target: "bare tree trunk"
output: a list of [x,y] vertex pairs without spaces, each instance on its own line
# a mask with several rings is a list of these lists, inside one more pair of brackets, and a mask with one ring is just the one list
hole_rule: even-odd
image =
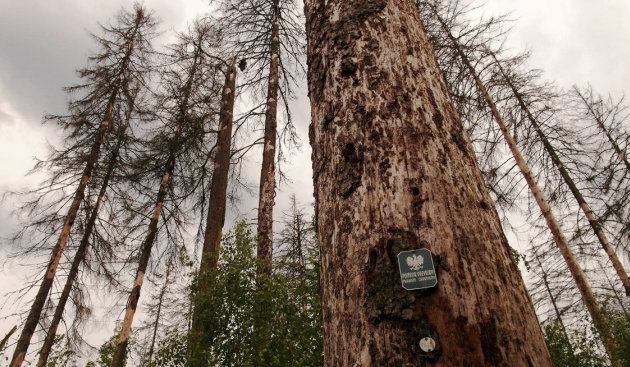
[[264,146],[260,182],[258,213],[258,224],[257,228],[258,240],[257,257],[260,262],[258,273],[270,276],[272,268],[273,236],[273,212],[275,192],[275,163],[277,120],[277,114],[279,75],[279,23],[280,9],[279,0],[273,0],[274,8],[272,24],[270,64],[267,97],[267,107],[265,119]]
[[130,108],[127,114],[125,126],[120,133],[116,145],[112,151],[104,178],[95,204],[88,219],[81,241],[74,258],[68,276],[57,305],[43,345],[40,351],[40,355],[36,367],[45,367],[55,340],[56,333],[64,312],[65,306],[69,298],[74,283],[78,275],[80,266],[85,258],[89,245],[89,241],[93,231],[98,215],[100,208],[111,178],[118,161],[118,155],[126,130],[129,125],[131,117],[132,109]]
[[[230,160],[231,156],[231,141],[236,80],[236,69],[234,60],[232,60],[225,73],[225,80],[222,94],[219,125],[210,193],[200,268],[198,278],[198,294],[202,294],[207,288],[205,277],[209,271],[217,268],[218,264],[220,245],[225,217]],[[200,324],[200,310],[194,309],[189,334],[189,345],[188,345],[186,366],[204,366],[204,362],[190,356],[198,345],[192,346],[202,339],[203,333]]]
[[133,320],[137,307],[144,278],[157,232],[159,218],[164,201],[166,197],[169,180],[174,168],[175,160],[174,154],[171,154],[166,165],[166,169],[163,175],[157,197],[156,203],[154,207],[146,237],[143,244],[134,282],[133,287],[128,300],[125,315],[112,361],[111,367],[122,367],[125,359],[129,337]]
[[476,85],[492,112],[494,118],[500,129],[509,148],[535,199],[559,249],[569,269],[596,328],[599,332],[606,350],[612,361],[616,361],[616,345],[610,335],[606,320],[583,271],[573,253],[565,236],[535,180],[533,175],[526,161],[521,154],[502,117],[497,107],[471,63],[446,25],[436,12],[436,16],[450,39],[457,53],[475,81]]
[[53,249],[51,257],[46,272],[28,315],[9,367],[20,367],[24,361],[32,336],[35,331],[44,306],[52,285],[57,268],[80,206],[85,194],[85,189],[90,178],[106,133],[111,123],[114,105],[134,48],[134,44],[138,30],[145,18],[143,12],[137,12],[134,27],[126,45],[126,51],[121,61],[120,68],[115,80],[112,91],[109,96],[105,114],[97,133],[80,181],[69,209],[57,242]]
[[[235,89],[236,69],[233,61],[226,71],[226,77],[223,89],[217,142],[209,201],[206,226],[200,268],[200,274],[217,267],[219,254],[220,244],[225,217],[230,156]],[[201,276],[198,289],[203,292],[205,285]]]
[[553,307],[554,311],[556,315],[556,318],[562,329],[564,335],[569,341],[569,337],[564,324],[561,313],[558,308],[556,298],[553,294],[550,286],[548,280],[548,276],[546,271],[543,267],[542,263],[538,254],[535,248],[533,250],[535,259],[536,259],[539,268],[542,273],[542,277],[543,283]]
[[[308,74],[312,121],[310,133],[316,204],[317,229],[320,251],[324,336],[325,366],[552,366],[551,361],[529,297],[515,263],[476,161],[471,145],[453,106],[413,0],[385,0],[352,2],[308,0],[305,7],[308,41]],[[428,248],[434,256],[439,283],[435,288],[419,291],[405,291],[401,286],[397,258],[399,251]],[[433,351],[425,352],[419,348],[419,340],[430,336],[437,344]]]
[[13,327],[0,342],[0,351],[1,353],[4,349],[8,341],[13,334],[17,330],[17,326],[18,325],[14,326]]
[[95,164],[98,159],[100,148],[104,139],[105,134],[110,125],[112,116],[112,112],[122,76],[121,71],[116,85],[110,96],[105,117],[100,126],[90,153],[87,160],[79,185],[76,190],[74,196],[57,242],[53,249],[46,272],[34,301],[19,339],[11,362],[10,367],[18,367],[22,365],[32,337],[39,321],[40,316],[53,283],[54,277],[71,230],[79,210],[80,205],[85,195],[85,189],[90,178]]
[[142,248],[135,279],[127,304],[125,315],[112,361],[111,367],[122,367],[124,363],[127,351],[128,341],[134,316],[136,311],[141,289],[148,264],[157,233],[160,214],[166,197],[169,181],[174,169],[176,157],[175,151],[180,143],[180,138],[182,127],[186,120],[186,111],[188,107],[189,99],[192,92],[192,84],[200,61],[199,60],[202,54],[201,45],[201,34],[198,43],[195,47],[193,63],[187,76],[186,83],[182,91],[183,95],[182,101],[179,105],[179,113],[173,139],[174,143],[169,145],[170,153],[169,157],[166,163],[149,226]]
[[494,59],[501,72],[504,79],[511,89],[520,107],[525,113],[532,126],[536,132],[550,158],[560,173],[565,183],[569,188],[571,192],[584,214],[597,237],[602,247],[608,256],[625,290],[627,296],[630,297],[630,280],[626,272],[613,247],[606,236],[598,219],[592,211],[575,183],[569,174],[553,147],[540,127],[538,122],[534,117],[529,109],[523,100],[522,96],[506,74],[496,57]]

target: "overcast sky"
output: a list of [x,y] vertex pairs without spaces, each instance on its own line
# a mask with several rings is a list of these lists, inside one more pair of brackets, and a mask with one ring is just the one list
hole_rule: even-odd
[[[73,71],[86,65],[86,57],[95,46],[88,35],[88,31],[98,32],[97,22],[105,23],[114,16],[121,6],[131,8],[133,1],[27,0],[0,0],[0,193],[34,186],[38,177],[24,176],[32,166],[34,156],[44,158],[47,142],[54,144],[60,140],[55,127],[40,124],[45,113],[64,113],[65,96],[61,88],[78,82]],[[528,47],[533,50],[531,67],[544,69],[546,79],[556,81],[560,87],[570,88],[572,84],[585,85],[590,82],[598,92],[620,96],[624,90],[630,90],[630,2],[626,0],[488,0],[484,8],[487,14],[511,13],[517,19],[508,44],[517,51]],[[302,152],[292,156],[292,164],[287,166],[292,184],[283,186],[277,200],[277,215],[286,206],[286,197],[295,191],[303,203],[312,203],[311,164],[307,133],[309,116],[308,103],[303,92],[294,112],[303,144]],[[166,32],[160,41],[164,44],[172,34],[172,30],[183,30],[187,21],[208,10],[206,1],[146,0],[145,4],[163,20],[162,29]],[[15,267],[0,269],[0,291],[17,287],[22,281],[20,269]],[[0,235],[6,235],[16,229],[14,220],[8,216],[15,202],[6,200],[0,204]],[[248,218],[255,218],[254,210],[256,198],[244,198],[239,211]],[[0,338],[10,329],[12,322],[0,320]],[[260,168],[252,165],[253,181]],[[0,310],[0,316],[7,314],[8,310]],[[229,217],[237,215],[234,209]],[[0,292],[0,303],[4,297]]]

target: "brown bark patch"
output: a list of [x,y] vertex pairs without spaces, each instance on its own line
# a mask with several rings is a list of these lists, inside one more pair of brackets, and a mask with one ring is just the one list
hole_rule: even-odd
[[481,345],[484,356],[485,361],[491,365],[503,365],[503,358],[500,350],[498,346],[497,330],[495,318],[491,318],[489,322],[481,323]]
[[135,311],[137,307],[138,302],[140,297],[140,293],[141,287],[140,285],[136,285],[132,291],[132,295],[130,298],[130,305],[131,309]]
[[358,68],[358,65],[350,59],[346,59],[342,61],[341,66],[341,75],[345,77],[347,77],[355,74]]
[[353,143],[347,143],[342,150],[342,160],[337,167],[337,182],[341,196],[345,198],[349,197],[361,184],[361,167],[363,159],[362,155],[355,147]]

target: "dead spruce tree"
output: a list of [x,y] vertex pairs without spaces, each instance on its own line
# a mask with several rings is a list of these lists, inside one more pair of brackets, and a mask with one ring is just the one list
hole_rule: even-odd
[[[472,148],[454,109],[413,1],[375,1],[347,2],[306,1],[309,91],[312,109],[311,142],[316,204],[317,235],[320,247],[325,366],[346,366],[427,365],[440,366],[473,365],[552,366],[533,308],[513,259],[476,161]],[[439,283],[433,290],[405,291],[401,286],[396,257],[399,251],[427,248],[434,253]],[[435,339],[435,349],[426,353],[417,344],[426,336]]]
[[[453,19],[446,21],[441,14],[462,13],[450,11],[449,7],[456,8],[460,6],[457,1],[450,4],[441,0],[430,1],[421,3],[421,8],[428,17],[432,17],[440,26],[445,38],[451,42],[451,46],[460,58],[462,65],[468,70],[480,93],[486,101],[488,110],[492,111],[492,116],[502,132],[505,140],[547,224],[557,246],[565,260],[568,268],[581,295],[584,303],[589,312],[594,325],[600,335],[603,345],[614,364],[618,364],[617,355],[617,347],[614,340],[610,334],[608,324],[583,270],[576,258],[563,231],[554,215],[548,202],[538,184],[530,168],[510,132],[502,114],[473,63],[477,62],[479,67],[484,66],[478,61],[483,57],[473,52],[481,50],[473,46],[478,39],[466,45],[460,42],[459,36],[453,32]],[[462,34],[466,34],[467,29],[463,28]],[[487,48],[481,49],[487,53]],[[486,58],[493,55],[486,54]],[[522,109],[524,105],[518,104]],[[528,119],[531,124],[532,119]]]
[[89,58],[91,65],[77,73],[86,83],[65,89],[70,93],[83,94],[81,98],[70,101],[68,108],[69,116],[50,116],[49,119],[55,122],[68,132],[67,138],[75,144],[85,147],[92,145],[86,150],[81,163],[85,166],[79,178],[63,224],[59,231],[59,237],[54,247],[44,276],[24,325],[11,361],[10,366],[17,367],[22,365],[32,337],[36,329],[53,282],[65,246],[85,195],[85,190],[91,177],[107,132],[114,125],[113,112],[124,97],[122,85],[130,79],[134,79],[144,72],[145,60],[151,49],[149,42],[154,33],[157,22],[145,8],[136,3],[133,12],[121,11],[116,20],[116,24],[102,27],[103,36],[93,36],[102,48],[101,52]]
[[586,134],[585,139],[592,147],[587,153],[590,170],[587,175],[589,193],[591,198],[599,201],[599,217],[605,223],[604,227],[613,238],[617,249],[630,255],[630,210],[630,161],[627,156],[628,146],[630,139],[630,129],[628,107],[623,97],[616,101],[610,96],[605,98],[593,91],[592,87],[582,88],[574,86],[567,97],[571,112],[568,117],[567,124],[583,126],[583,130]]
[[507,60],[499,60],[494,52],[490,53],[493,61],[491,65],[497,69],[498,75],[513,94],[514,101],[516,106],[530,124],[548,156],[560,175],[564,184],[568,187],[572,195],[588,222],[592,230],[615,270],[628,296],[630,297],[630,280],[613,246],[609,240],[599,219],[593,211],[561,158],[553,144],[547,136],[540,122],[535,116],[536,111],[548,109],[543,102],[541,107],[535,104],[541,104],[543,86],[537,85],[536,73],[525,73],[517,71],[518,63],[514,64]]
[[[276,185],[276,159],[281,159],[280,143],[284,140],[289,146],[295,143],[295,134],[288,103],[293,94],[291,86],[296,80],[294,75],[301,70],[303,51],[303,33],[298,12],[298,4],[293,0],[222,0],[219,6],[221,14],[220,22],[228,49],[243,58],[239,66],[244,70],[241,85],[242,90],[250,92],[253,97],[264,96],[264,127],[262,161],[259,194],[257,229],[258,245],[257,253],[261,264],[260,273],[270,277],[273,243],[273,210]],[[284,109],[285,117],[284,126],[278,135],[278,124],[279,102]],[[277,141],[277,136],[281,134],[281,141]]]
[[[116,345],[116,349],[112,361],[112,367],[122,367],[127,353],[127,346],[142,287],[159,229],[158,225],[161,217],[166,219],[181,209],[178,202],[186,199],[188,195],[182,192],[181,186],[190,167],[195,165],[196,152],[204,147],[207,140],[206,136],[214,131],[210,127],[216,116],[215,108],[217,87],[216,80],[218,68],[215,60],[207,57],[203,51],[204,46],[215,41],[215,32],[211,24],[199,22],[192,23],[188,34],[179,34],[180,42],[171,46],[167,58],[170,63],[162,72],[160,84],[161,92],[156,97],[156,114],[161,124],[153,133],[153,138],[148,143],[148,150],[136,163],[139,171],[151,174],[156,172],[155,168],[161,168],[159,188],[153,200],[149,224],[139,248],[139,255],[135,277],[127,302],[125,314]],[[164,214],[169,200],[169,195],[171,203],[170,213]],[[142,180],[138,179],[139,188],[143,191]],[[170,236],[166,242],[174,241]]]
[[221,241],[225,219],[229,173],[231,156],[232,129],[236,80],[236,66],[234,60],[226,66],[225,75],[225,80],[221,96],[221,103],[216,146],[214,150],[214,165],[208,205],[201,260],[198,274],[195,305],[193,312],[191,327],[189,334],[189,351],[186,362],[187,366],[204,366],[208,363],[204,360],[205,352],[202,346],[205,335],[205,331],[200,321],[204,316],[203,295],[207,289],[206,278],[210,272],[217,268]]
[[[118,127],[117,140],[112,148],[108,153],[108,158],[107,167],[95,202],[85,226],[81,240],[75,254],[64,286],[56,307],[42,347],[39,354],[39,358],[36,367],[45,367],[55,341],[56,333],[64,313],[65,306],[69,298],[80,268],[85,259],[96,222],[108,187],[113,175],[118,162],[118,157],[121,146],[126,136],[127,129],[134,113],[134,106],[138,91],[136,87],[135,90],[127,92],[127,103],[125,123]],[[122,87],[129,89],[127,85]]]

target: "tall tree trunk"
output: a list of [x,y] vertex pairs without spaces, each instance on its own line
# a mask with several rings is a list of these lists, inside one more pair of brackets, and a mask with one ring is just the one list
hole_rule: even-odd
[[[234,60],[232,60],[225,73],[225,80],[222,93],[218,135],[214,161],[214,167],[211,185],[201,262],[198,278],[198,294],[202,294],[208,289],[205,278],[208,272],[217,268],[219,256],[220,244],[225,217],[230,158],[235,91],[236,81],[236,69]],[[193,352],[197,352],[198,342],[203,339],[204,330],[201,329],[200,320],[202,310],[194,309],[189,334],[189,345],[188,345],[186,366],[205,366],[205,362],[192,355]]]
[[[166,168],[161,180],[160,186],[148,229],[147,234],[143,243],[140,257],[132,290],[127,303],[125,315],[121,328],[111,366],[114,367],[123,367],[125,359],[131,327],[136,311],[144,278],[150,257],[157,232],[159,217],[166,197],[169,180],[174,168],[175,160],[174,154],[171,154],[166,165]],[[179,135],[179,128],[175,135]]]
[[134,48],[134,43],[140,26],[145,18],[143,12],[137,11],[134,26],[126,46],[126,51],[121,61],[121,65],[113,86],[101,124],[96,135],[95,140],[89,155],[80,181],[69,209],[57,242],[53,249],[51,257],[45,274],[28,315],[9,367],[20,367],[24,361],[32,336],[36,329],[40,316],[53,283],[55,274],[80,206],[85,194],[85,189],[90,178],[95,164],[98,159],[100,149],[106,133],[111,123],[114,105]]
[[[219,254],[220,244],[225,217],[230,157],[235,89],[236,69],[233,61],[226,71],[226,77],[223,89],[217,142],[208,208],[206,226],[200,268],[200,274],[217,267]],[[199,286],[200,292],[206,289],[201,276]]]
[[569,269],[596,328],[600,334],[602,341],[611,360],[616,361],[616,345],[610,335],[606,320],[582,269],[574,255],[565,236],[535,180],[533,175],[526,161],[521,154],[515,141],[511,135],[496,105],[467,56],[462,50],[459,44],[446,25],[434,9],[435,14],[463,63],[475,81],[477,87],[483,96],[494,117],[513,156],[530,189],[553,236],[555,242],[564,258]]
[[257,257],[260,262],[258,273],[270,276],[272,268],[273,236],[273,212],[275,192],[275,163],[277,120],[277,113],[279,77],[279,23],[280,9],[279,0],[273,0],[274,8],[272,24],[270,64],[268,82],[267,101],[265,121],[264,144],[260,182],[257,229],[258,240]]
[[[18,342],[11,362],[9,367],[20,367],[24,360],[33,334],[38,324],[40,316],[53,283],[54,277],[71,230],[79,210],[80,205],[85,195],[85,189],[91,176],[95,163],[97,162],[101,146],[112,119],[112,113],[122,77],[124,72],[121,70],[109,99],[105,116],[99,128],[93,145],[89,155],[78,186],[75,192],[73,200],[70,206],[59,237],[57,242],[53,249],[51,257],[48,264],[46,272],[34,300]],[[132,53],[130,49],[128,54]]]
[[79,269],[85,258],[89,245],[89,241],[93,231],[103,199],[107,190],[112,175],[117,164],[119,151],[127,129],[130,123],[133,104],[132,100],[131,107],[127,113],[125,125],[119,135],[118,140],[115,146],[112,150],[106,172],[95,204],[88,219],[80,244],[77,250],[66,281],[57,305],[43,345],[40,351],[40,355],[36,367],[45,367],[55,340],[56,333],[64,312],[65,306],[69,298],[74,283],[79,273]]
[[[414,2],[409,0],[384,0],[351,2],[336,0],[308,0],[305,7],[308,42],[308,75],[312,120],[310,133],[316,204],[317,231],[320,250],[325,366],[552,366],[532,304],[515,263],[475,158],[472,147],[453,106]],[[439,284],[434,288],[421,291],[406,291],[401,286],[397,258],[399,251],[427,248],[433,252]],[[419,340],[430,336],[437,344],[433,351],[425,352],[419,348]]]
[[159,218],[167,193],[168,185],[175,166],[176,154],[180,140],[182,126],[186,121],[186,110],[188,109],[189,99],[192,92],[192,84],[197,71],[202,53],[201,46],[201,39],[199,39],[194,52],[193,62],[187,77],[186,83],[182,91],[183,96],[182,101],[179,105],[179,110],[173,140],[169,145],[170,152],[160,184],[155,204],[145,239],[142,246],[140,257],[133,286],[127,302],[125,315],[112,361],[111,367],[123,367],[127,351],[128,341],[134,316],[136,311],[141,289],[155,239],[157,235]]
[[501,72],[504,79],[511,89],[520,107],[525,114],[532,125],[550,158],[558,170],[565,183],[569,188],[572,194],[583,212],[602,247],[610,260],[625,290],[627,296],[630,297],[630,280],[624,268],[613,247],[606,236],[598,219],[592,211],[553,147],[540,127],[539,123],[534,117],[522,98],[522,96],[506,74],[496,56],[494,59]]

